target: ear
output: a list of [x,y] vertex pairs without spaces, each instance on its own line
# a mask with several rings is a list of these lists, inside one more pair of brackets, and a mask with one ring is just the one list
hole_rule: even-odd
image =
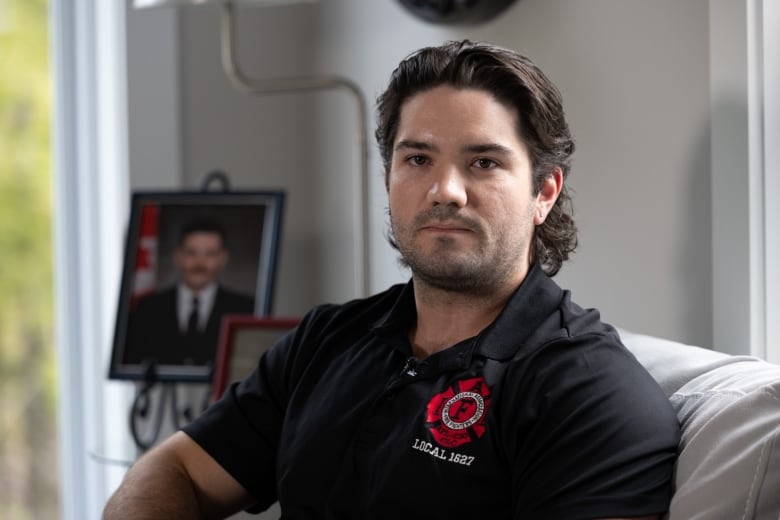
[[555,167],[542,181],[539,192],[536,196],[536,206],[533,218],[534,224],[536,226],[542,225],[555,204],[563,186],[563,174],[560,167]]
[[222,269],[228,264],[230,256],[229,252],[225,249],[222,250],[221,258],[220,269]]
[[177,245],[173,250],[171,253],[171,258],[174,266],[179,267],[181,263],[181,259],[183,255],[181,251],[181,247]]

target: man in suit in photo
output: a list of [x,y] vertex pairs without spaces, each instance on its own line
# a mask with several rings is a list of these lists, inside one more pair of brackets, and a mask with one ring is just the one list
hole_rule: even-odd
[[177,283],[140,299],[130,316],[124,360],[126,364],[149,363],[157,365],[187,365],[204,366],[212,363],[217,346],[221,316],[228,313],[252,314],[254,307],[254,297],[227,289],[219,284],[219,275],[227,265],[229,257],[225,230],[217,221],[207,218],[196,218],[187,223],[181,230],[173,254],[173,262],[178,274]]

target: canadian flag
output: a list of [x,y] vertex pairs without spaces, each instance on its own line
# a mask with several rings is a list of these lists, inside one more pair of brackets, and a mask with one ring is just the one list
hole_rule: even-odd
[[159,206],[155,204],[145,204],[141,209],[139,236],[135,261],[133,287],[130,306],[134,307],[138,299],[154,291],[156,287],[157,261],[159,218]]

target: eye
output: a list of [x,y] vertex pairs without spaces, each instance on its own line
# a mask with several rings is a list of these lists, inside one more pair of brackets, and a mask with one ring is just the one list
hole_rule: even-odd
[[414,166],[425,166],[428,162],[428,158],[424,155],[415,154],[411,156],[406,159],[408,163]]
[[472,164],[476,167],[480,169],[489,169],[497,167],[498,163],[492,159],[481,157],[475,160]]

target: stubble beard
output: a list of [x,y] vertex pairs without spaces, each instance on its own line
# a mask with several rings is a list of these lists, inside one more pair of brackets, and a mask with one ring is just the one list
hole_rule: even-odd
[[[478,296],[489,295],[505,285],[517,268],[522,256],[523,244],[510,244],[506,233],[499,231],[494,237],[493,247],[486,249],[489,245],[489,237],[479,222],[457,215],[457,209],[451,207],[439,206],[417,216],[411,226],[400,225],[390,216],[392,238],[401,255],[399,261],[410,269],[415,279],[433,288],[448,292]],[[426,223],[439,219],[463,223],[475,236],[477,245],[472,249],[466,250],[459,246],[456,238],[444,236],[436,238],[435,247],[427,252],[415,243],[416,231]]]

